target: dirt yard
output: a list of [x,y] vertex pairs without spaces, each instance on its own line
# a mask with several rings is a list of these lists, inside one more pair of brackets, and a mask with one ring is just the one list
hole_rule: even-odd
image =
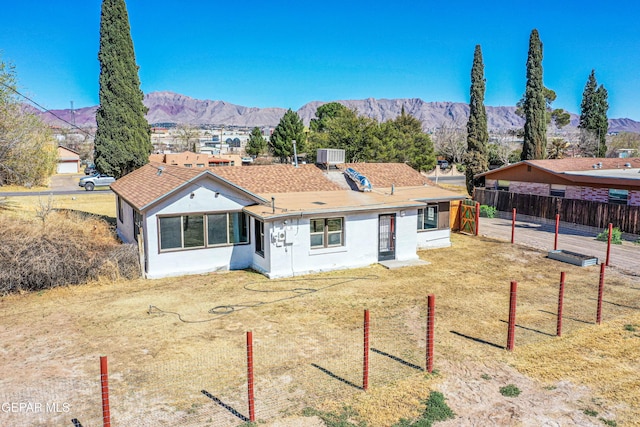
[[[352,419],[372,426],[390,426],[402,419],[418,416],[431,389],[441,391],[457,417],[438,426],[480,425],[511,426],[574,426],[638,425],[640,409],[640,278],[611,269],[606,272],[602,325],[595,325],[599,267],[576,267],[547,259],[545,252],[480,237],[454,235],[452,248],[420,252],[420,257],[431,264],[387,271],[382,266],[272,281],[248,270],[161,280],[90,284],[31,294],[3,296],[0,302],[0,396],[3,404],[0,425],[42,426],[71,425],[74,419],[85,427],[101,425],[99,356],[108,355],[112,425],[151,426],[236,426],[246,421],[246,331],[253,331],[257,419],[265,426],[323,426],[318,417],[303,417],[304,408],[340,413],[347,405],[354,413]],[[435,374],[424,373],[427,294],[436,295]],[[362,320],[365,307],[371,314],[371,369],[368,392],[362,390]],[[517,325],[514,352],[505,351],[509,300],[509,283],[518,281]],[[567,272],[563,336],[555,337],[559,272]],[[522,392],[516,397],[504,397],[499,388],[513,384]],[[13,403],[31,404],[33,410],[14,408]]]

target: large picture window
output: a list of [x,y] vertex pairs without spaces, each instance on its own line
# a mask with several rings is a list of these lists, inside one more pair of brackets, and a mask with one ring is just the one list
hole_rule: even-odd
[[438,229],[438,204],[433,205],[429,205],[425,208],[418,209],[417,229],[420,230]]
[[248,224],[247,215],[241,212],[229,212],[231,213],[198,214],[164,217],[159,217],[159,234],[160,250],[174,250],[236,244],[248,243]]
[[344,245],[343,218],[324,218],[322,219],[312,219],[310,222],[310,244],[311,248],[320,248],[342,246]]

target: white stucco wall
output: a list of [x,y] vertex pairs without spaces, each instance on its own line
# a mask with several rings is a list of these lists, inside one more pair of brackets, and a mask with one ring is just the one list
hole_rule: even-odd
[[[136,243],[137,241],[134,235],[133,212],[133,208],[121,198],[116,197],[116,202],[117,234],[120,239],[125,243]],[[118,207],[117,205],[119,199],[122,203],[123,214],[122,217],[122,223],[118,217]]]
[[[246,268],[251,266],[253,257],[253,244],[242,244],[217,247],[159,252],[158,215],[164,215],[240,211],[244,206],[254,204],[251,200],[228,188],[210,181],[205,181],[174,194],[171,198],[159,205],[149,210],[145,219],[145,228],[148,245],[145,249],[147,261],[147,278],[156,278],[193,274],[197,274],[221,270]],[[248,240],[252,240],[251,233]]]
[[436,248],[447,247],[451,246],[450,235],[450,229],[445,229],[422,230],[417,232],[417,249],[427,249]]
[[[272,278],[287,277],[325,271],[364,267],[378,262],[378,248],[379,212],[362,212],[345,215],[335,214],[312,216],[299,216],[264,222],[265,241],[264,256],[255,253],[255,218],[249,217],[249,243],[216,247],[159,252],[158,216],[238,211],[254,202],[239,192],[214,181],[206,179],[183,190],[145,212],[144,227],[146,240],[145,255],[148,279],[210,272],[220,270],[252,268]],[[387,214],[395,214],[396,251],[395,260],[417,260],[417,249],[450,246],[449,229],[417,232],[417,208],[383,212]],[[312,218],[325,218],[344,217],[344,246],[311,250],[310,241],[310,222]],[[123,222],[118,221],[118,233],[124,242],[135,242],[132,207],[123,202]]]
[[[318,249],[310,249],[310,217],[288,219],[286,224],[282,221],[265,224],[265,231],[268,235],[269,243],[265,249],[265,259],[259,259],[254,268],[264,273],[270,278],[287,277],[318,272],[361,267],[373,264],[378,262],[378,212],[344,215],[344,246]],[[401,260],[417,259],[416,248],[416,216],[406,211],[404,217],[396,211],[396,259]],[[283,242],[270,237],[274,234],[283,230],[287,236]]]

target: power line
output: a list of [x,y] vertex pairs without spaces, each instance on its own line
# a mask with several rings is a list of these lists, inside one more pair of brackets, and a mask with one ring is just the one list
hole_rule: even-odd
[[56,114],[50,110],[41,105],[37,102],[29,97],[23,94],[11,86],[5,83],[0,81],[0,84],[14,92],[18,95],[30,102],[42,110],[42,112],[50,114],[55,117],[59,120],[63,122],[93,138],[96,136],[92,134],[83,129],[61,117]]

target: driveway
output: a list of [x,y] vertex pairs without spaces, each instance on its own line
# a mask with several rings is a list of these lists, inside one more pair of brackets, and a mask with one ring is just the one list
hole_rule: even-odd
[[[92,192],[85,191],[83,188],[78,186],[78,182],[80,178],[86,176],[82,173],[77,174],[56,174],[51,177],[49,189],[45,191],[5,192],[0,192],[0,197],[32,196],[55,194],[91,194]],[[96,191],[111,191],[107,186],[105,189],[93,190]]]
[[[572,225],[560,223],[557,249],[579,253],[595,257],[602,263],[606,262],[607,242],[595,240],[599,231],[583,227],[579,228]],[[528,217],[524,219],[517,219],[516,222],[514,243],[546,251],[554,250],[555,230],[555,223],[546,224],[542,221]],[[634,244],[632,240],[623,240],[621,245],[611,244],[609,267],[613,267],[634,275],[640,275],[640,244]],[[481,217],[479,227],[479,235],[511,242],[512,219],[488,218]],[[628,236],[635,240],[640,236]]]

